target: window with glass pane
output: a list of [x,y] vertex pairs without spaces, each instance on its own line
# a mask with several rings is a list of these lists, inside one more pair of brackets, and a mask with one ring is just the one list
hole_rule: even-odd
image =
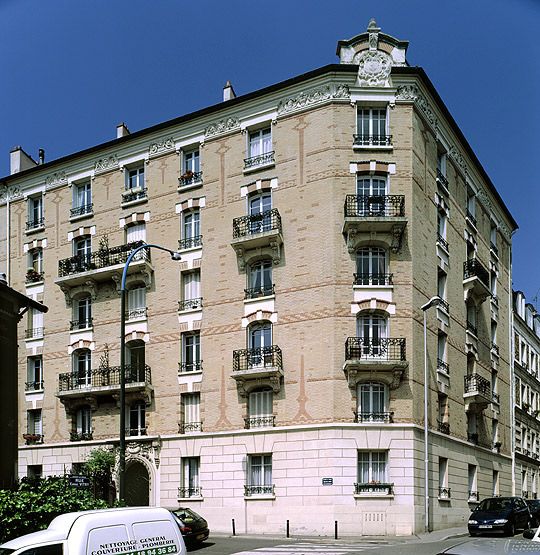
[[385,352],[383,339],[386,339],[387,327],[387,322],[385,317],[369,314],[371,315],[362,315],[357,318],[357,337],[362,338],[363,340],[363,351],[364,356],[372,356],[376,357],[383,356]]
[[384,177],[376,176],[358,176],[356,189],[357,193],[357,203],[358,201],[357,211],[359,216],[369,216],[384,215],[385,203],[385,196],[387,193],[387,182]]
[[37,435],[42,435],[43,432],[42,427],[42,409],[35,409],[27,411],[27,433]]
[[36,390],[43,389],[43,366],[42,355],[30,357],[29,356],[27,366],[27,390]]
[[200,336],[199,331],[195,333],[186,333],[182,334],[182,344],[183,353],[182,362],[184,371],[195,371],[200,369]]
[[357,128],[357,132],[360,136],[364,144],[385,144],[387,132],[386,119],[386,108],[359,108],[358,111]]
[[143,401],[138,401],[130,406],[129,411],[128,419],[129,425],[129,435],[145,435],[146,431],[145,416],[145,405]]
[[144,166],[140,166],[140,167],[127,170],[126,190],[130,190],[138,187],[139,188],[144,189],[145,184],[144,179]]
[[183,300],[187,301],[201,298],[200,287],[200,270],[190,272],[186,272],[182,274],[183,290]]
[[145,342],[142,340],[134,340],[126,343],[126,380],[133,382],[145,382]]
[[262,295],[268,295],[272,294],[272,260],[263,260],[255,263],[250,266],[249,271],[248,283],[250,291],[253,296]]
[[74,204],[74,208],[86,207],[90,206],[92,202],[91,197],[91,182],[89,181],[75,186]]
[[444,457],[439,457],[439,488],[448,488],[448,459]]
[[271,215],[270,211],[272,207],[272,198],[270,193],[264,193],[262,194],[253,195],[249,197],[249,200],[250,230],[251,233],[257,233],[270,230],[272,226]]
[[184,213],[183,220],[183,239],[193,239],[200,236],[200,215],[199,210],[195,210],[188,212]]
[[439,332],[438,337],[437,350],[437,354],[438,360],[445,362],[446,362],[447,352],[447,335],[443,333]]
[[91,351],[87,349],[83,349],[75,352],[74,355],[74,371],[77,376],[79,386],[87,386],[91,385]]
[[43,217],[43,199],[41,195],[39,196],[29,198],[29,219],[34,225],[38,225]]
[[91,410],[89,406],[83,406],[77,410],[76,417],[76,432],[79,434],[89,434],[92,432],[91,421]]
[[384,384],[374,383],[362,383],[357,386],[357,408],[360,421],[379,421],[384,420],[386,409],[386,393]]
[[437,168],[442,175],[446,177],[446,153],[443,153],[439,152],[437,156]]
[[357,268],[357,274],[355,283],[358,285],[386,285],[387,261],[386,251],[382,248],[378,247],[363,247],[358,250],[356,258]]
[[146,242],[146,228],[144,223],[133,225],[126,228],[126,242],[127,244],[140,241]]
[[248,366],[259,366],[267,363],[271,363],[272,354],[270,348],[272,344],[272,326],[270,322],[253,323],[248,329],[248,335],[249,355]]
[[128,290],[127,294],[128,308],[127,316],[129,319],[140,318],[144,317],[146,314],[146,287],[140,286]]
[[79,257],[84,260],[89,259],[91,252],[91,238],[87,236],[78,238],[74,242],[74,255]]
[[358,482],[363,484],[372,483],[387,483],[387,452],[383,451],[360,451],[358,454]]
[[196,393],[182,394],[183,410],[183,420],[184,424],[189,424],[200,423],[200,393]]
[[43,271],[43,251],[41,247],[39,247],[30,251],[30,263],[32,268],[35,272],[40,273]]
[[74,306],[74,318],[73,329],[82,329],[90,327],[92,323],[91,300],[91,296],[85,296],[75,301]]
[[445,272],[439,269],[438,274],[438,288],[437,293],[440,298],[444,300],[446,299],[446,293],[447,275]]
[[273,390],[260,390],[258,391],[254,391],[249,394],[248,403],[249,428],[271,426],[273,423]]
[[199,149],[187,152],[184,155],[184,173],[192,172],[193,173],[198,173],[200,170],[200,164]]
[[265,455],[251,455],[249,458],[249,485],[254,486],[272,486],[272,454],[267,454]]
[[271,133],[270,127],[249,132],[249,156],[250,158],[271,152],[272,148]]
[[200,496],[199,485],[199,479],[200,457],[186,457],[182,459],[182,482],[184,490],[183,495],[185,497]]
[[31,308],[29,312],[29,328],[32,332],[32,337],[40,337],[43,333],[43,317],[44,319],[43,313],[35,308]]
[[472,192],[468,192],[467,205],[467,209],[469,214],[475,217],[476,213],[476,200],[475,196]]
[[447,229],[447,219],[446,212],[443,210],[438,210],[438,217],[437,215],[438,221],[438,236],[443,239],[446,239]]

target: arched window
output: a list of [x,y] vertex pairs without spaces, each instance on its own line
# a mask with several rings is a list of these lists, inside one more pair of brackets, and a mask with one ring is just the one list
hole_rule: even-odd
[[385,202],[385,197],[387,194],[387,181],[385,177],[381,176],[359,175],[357,178],[357,190],[358,216],[384,216]]
[[248,329],[248,347],[249,351],[248,362],[248,366],[259,366],[267,363],[271,363],[272,353],[272,324],[268,321],[262,321],[250,325]]
[[246,298],[256,298],[261,296],[265,296],[273,294],[272,271],[272,261],[268,259],[263,259],[250,264],[248,274],[248,288],[246,291]]
[[128,418],[129,426],[127,431],[129,436],[142,435],[146,435],[146,428],[145,415],[146,409],[144,401],[136,401],[129,407],[129,413]]
[[91,351],[88,349],[79,349],[74,352],[73,357],[73,373],[75,374],[77,383],[79,387],[86,387],[91,385]]
[[357,422],[384,422],[389,420],[389,414],[387,411],[387,394],[385,385],[378,383],[359,383],[357,386]]
[[361,338],[362,352],[363,356],[368,356],[378,357],[383,356],[386,351],[385,340],[387,337],[387,318],[379,314],[361,314],[357,317],[357,337]]
[[274,421],[273,412],[273,391],[269,388],[267,389],[262,389],[250,392],[248,399],[248,411],[247,428],[252,428],[273,426]]
[[356,257],[357,272],[355,276],[355,285],[390,285],[390,277],[387,273],[387,253],[384,248],[368,246],[357,250]]
[[137,382],[145,382],[145,343],[141,340],[135,340],[127,343],[126,346],[126,381]]

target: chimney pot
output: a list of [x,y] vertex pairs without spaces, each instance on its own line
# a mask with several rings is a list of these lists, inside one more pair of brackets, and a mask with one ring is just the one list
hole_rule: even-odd
[[116,128],[117,130],[117,138],[125,137],[126,136],[130,134],[130,132],[127,126],[123,121],[122,123],[118,124]]
[[236,95],[233,87],[230,81],[228,80],[223,89],[223,102],[236,98]]

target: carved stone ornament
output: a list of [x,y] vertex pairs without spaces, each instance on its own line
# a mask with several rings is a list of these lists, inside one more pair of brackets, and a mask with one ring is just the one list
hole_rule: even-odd
[[119,162],[116,155],[110,155],[110,156],[97,160],[94,164],[94,171],[97,173],[104,172],[119,166]]
[[398,101],[414,101],[422,112],[433,129],[438,130],[438,119],[426,98],[421,93],[416,85],[410,84],[401,85],[397,88],[396,99]]
[[360,53],[354,58],[359,67],[358,72],[357,85],[364,87],[390,87],[389,79],[392,65],[392,61],[390,56],[384,52],[367,50]]
[[323,103],[337,99],[350,99],[349,87],[345,84],[332,84],[302,92],[297,95],[286,99],[279,102],[277,110],[278,115],[281,115],[302,110],[317,104]]
[[211,124],[206,127],[204,131],[205,138],[214,136],[230,132],[240,128],[240,123],[238,118],[233,117],[229,117],[218,121]]
[[10,186],[3,186],[0,190],[0,202],[5,202],[14,200],[20,198],[22,195],[22,191],[18,185],[14,185]]
[[46,177],[46,188],[49,189],[53,187],[67,183],[67,175],[65,171],[60,171]]
[[161,440],[153,440],[152,442],[132,441],[127,440],[126,445],[126,459],[133,459],[140,458],[144,459],[157,468],[159,468],[160,462]]
[[173,138],[169,137],[170,138],[165,138],[161,139],[156,142],[150,144],[149,149],[149,155],[154,156],[165,152],[174,150],[175,146]]

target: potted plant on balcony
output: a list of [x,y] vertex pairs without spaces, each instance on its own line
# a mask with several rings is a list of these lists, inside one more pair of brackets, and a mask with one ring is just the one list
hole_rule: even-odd
[[26,281],[29,282],[33,282],[40,281],[41,279],[41,274],[34,269],[33,267],[29,267],[27,270],[26,277]]
[[43,436],[41,434],[29,433],[25,433],[27,434],[23,434],[23,438],[26,442],[28,444],[38,443],[42,441]]
[[186,170],[181,176],[181,180],[185,183],[186,183],[190,182],[193,178],[194,176],[194,172],[191,170]]

